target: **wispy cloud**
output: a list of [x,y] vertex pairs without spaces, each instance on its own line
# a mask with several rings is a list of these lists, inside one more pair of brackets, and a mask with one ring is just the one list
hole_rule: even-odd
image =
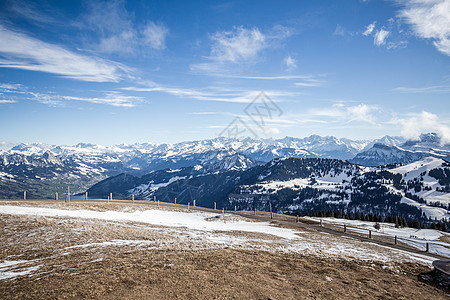
[[290,37],[294,33],[291,28],[280,25],[275,25],[269,31],[265,32],[256,27],[248,28],[241,26],[235,26],[230,30],[214,32],[210,37],[212,43],[209,56],[205,57],[206,62],[191,64],[190,69],[192,71],[210,74],[219,73],[224,73],[231,66],[239,66],[243,64],[253,64],[257,62],[265,49],[276,48],[280,46],[286,38]]
[[266,36],[257,28],[247,29],[241,26],[242,27],[235,27],[229,31],[223,31],[217,32],[211,36],[212,43],[210,59],[222,62],[231,62],[236,63],[255,59],[260,52],[267,46]]
[[433,40],[434,46],[441,52],[450,56],[450,0],[414,0],[412,1],[401,1],[403,8],[400,10],[399,15],[406,20],[407,23],[411,24],[416,35],[420,37]]
[[[179,97],[204,101],[228,102],[233,103],[250,103],[258,96],[261,91],[259,90],[237,89],[228,89],[213,87],[198,89],[174,87],[165,86],[154,82],[148,82],[146,86],[120,88],[121,90],[139,92],[158,92],[173,95]],[[275,102],[280,101],[279,99],[299,95],[299,93],[276,90],[268,90],[264,92],[270,97],[273,98]]]
[[365,27],[364,31],[361,33],[356,33],[368,37],[373,37],[373,44],[379,47],[384,47],[388,50],[391,50],[401,48],[405,48],[408,44],[407,39],[409,35],[402,27],[400,18],[390,18],[384,22],[384,24],[378,29],[376,29],[377,22],[375,21]]
[[7,104],[16,103],[16,101],[14,100],[0,100],[0,104]]
[[366,30],[362,33],[364,36],[368,36],[369,35],[373,33],[371,32],[373,32],[375,28],[376,22],[374,22],[372,23],[368,25],[367,24]]
[[379,29],[374,35],[374,43],[376,46],[380,46],[385,44],[387,36],[388,37],[390,33],[390,32],[386,30],[382,29]]
[[166,48],[165,41],[166,37],[169,32],[169,31],[166,27],[162,25],[158,25],[152,22],[148,22],[150,23],[142,30],[142,40],[145,44],[150,46],[151,48],[159,50]]
[[0,100],[0,103],[15,103],[21,101],[35,101],[50,106],[56,107],[65,106],[68,101],[79,101],[112,106],[119,107],[134,107],[146,100],[142,97],[126,95],[117,91],[110,91],[102,92],[101,96],[93,97],[84,97],[69,95],[62,95],[47,91],[36,91],[20,84],[0,83],[0,94],[4,99],[3,94],[10,99],[6,100]]
[[61,24],[54,16],[58,14],[56,11],[42,3],[40,3],[38,8],[37,3],[32,3],[31,1],[15,0],[9,2],[6,8],[9,14],[17,15],[24,18],[28,21],[40,24],[50,24],[52,25],[57,24]]
[[339,23],[336,27],[334,33],[333,31],[333,35],[338,36],[345,36],[346,32],[344,28],[345,27],[342,27]]
[[296,60],[289,55],[283,60],[284,65],[286,66],[287,70],[293,70],[297,68],[297,64]]
[[446,93],[450,92],[450,86],[430,86],[426,87],[398,87],[393,90],[396,91],[404,93]]
[[45,42],[16,31],[11,30],[0,24],[0,67],[7,68],[13,68],[51,73],[74,79],[85,81],[102,82],[116,82],[120,81],[124,74],[131,70],[124,66],[115,62],[107,61],[97,57],[78,54],[59,46]]
[[139,97],[132,96],[128,96],[115,92],[109,92],[103,97],[84,97],[64,96],[60,97],[65,100],[76,101],[80,101],[98,104],[103,104],[118,107],[135,107],[137,102],[142,102],[143,98]]
[[375,124],[375,117],[372,113],[379,110],[378,107],[370,105],[364,104],[360,104],[353,106],[348,106],[342,103],[335,103],[329,108],[323,108],[310,110],[307,115],[318,117],[326,117],[330,118],[335,121],[344,122],[364,122],[372,124]]
[[133,16],[127,11],[124,1],[116,0],[112,1],[89,1],[88,9],[81,17],[79,22],[75,22],[74,25],[85,30],[96,32],[95,37],[100,40],[93,46],[96,50],[107,53],[117,53],[131,55],[139,55],[148,53],[149,49],[160,50],[165,49],[166,45],[165,43],[169,30],[165,25],[149,21],[145,25],[135,24]]
[[318,80],[313,78],[305,78],[303,82],[295,82],[294,84],[295,86],[306,87],[318,87],[323,86],[324,82],[322,80]]

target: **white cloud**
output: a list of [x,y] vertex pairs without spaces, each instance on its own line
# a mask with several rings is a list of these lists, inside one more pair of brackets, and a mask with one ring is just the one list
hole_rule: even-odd
[[411,24],[416,35],[422,38],[432,39],[435,46],[439,51],[447,55],[450,55],[450,0],[414,0],[410,1],[402,1],[403,8],[400,12],[399,15],[405,19],[407,23]]
[[450,91],[450,86],[430,86],[426,87],[398,87],[393,90],[405,93],[449,93]]
[[101,97],[82,97],[66,95],[61,95],[51,92],[37,92],[27,87],[20,84],[6,84],[0,83],[0,92],[1,90],[0,96],[4,98],[3,93],[10,100],[0,100],[0,104],[5,103],[14,103],[20,101],[35,101],[52,107],[64,106],[66,101],[80,101],[113,106],[120,107],[133,107],[145,100],[141,97],[131,96],[125,95],[117,91],[111,91],[105,92]]
[[387,38],[390,32],[386,30],[382,29],[381,29],[377,31],[374,36],[374,44],[378,46],[384,45]]
[[226,31],[216,32],[211,38],[213,42],[211,50],[211,58],[220,61],[237,63],[240,62],[255,59],[260,52],[266,47],[267,47],[265,35],[261,33],[258,28],[247,29],[241,26],[242,27],[235,27],[230,31]]
[[[203,101],[211,101],[235,103],[250,103],[262,92],[258,90],[250,90],[228,89],[213,87],[199,89],[172,87],[166,86],[152,82],[148,82],[144,87],[131,87],[121,88],[121,90],[140,92],[157,92],[164,93],[184,98],[188,98]],[[298,95],[299,94],[276,90],[268,90],[264,92],[268,97],[272,98],[275,103],[281,98]]]
[[323,117],[327,117],[335,119],[335,121],[344,122],[364,122],[372,124],[375,124],[375,118],[372,113],[378,110],[377,106],[373,106],[365,104],[361,104],[354,106],[347,106],[342,103],[336,103],[338,104],[333,104],[331,108],[325,108],[317,109],[309,111],[309,116]]
[[319,87],[323,85],[323,81],[312,78],[304,78],[304,81],[302,82],[298,82],[294,83],[295,86],[308,87]]
[[124,53],[129,54],[134,53],[135,49],[135,44],[137,40],[136,35],[134,31],[122,31],[121,33],[107,37],[101,39],[98,46],[98,50],[105,53]]
[[165,48],[165,40],[167,35],[169,31],[166,27],[161,25],[157,25],[153,22],[149,22],[149,24],[143,29],[142,34],[142,40],[145,44],[150,46],[151,48],[159,50]]
[[397,118],[392,120],[391,123],[397,124],[402,127],[401,132],[402,136],[408,139],[414,140],[418,140],[422,133],[435,132],[440,136],[442,144],[450,144],[450,127],[439,120],[439,116],[429,112],[423,111],[420,113],[412,114],[407,118]]
[[21,91],[25,88],[20,84],[12,84],[0,83],[0,91],[5,92],[12,92],[16,93]]
[[64,96],[60,97],[65,100],[76,101],[81,101],[93,103],[98,104],[102,104],[119,107],[135,107],[137,102],[142,101],[142,98],[133,96],[128,96],[115,92],[110,92],[105,95],[105,97],[82,97]]
[[366,29],[363,33],[364,36],[368,36],[368,35],[372,34],[373,30],[374,32],[376,22],[374,22],[372,23],[368,25],[367,25]]
[[190,70],[196,72],[213,76],[221,76],[235,72],[250,64],[258,62],[264,50],[272,48],[272,49],[282,47],[284,40],[294,34],[293,29],[280,25],[275,25],[270,30],[263,32],[258,27],[248,28],[241,26],[235,26],[230,30],[222,31],[218,31],[210,35],[211,42],[211,48],[209,56],[205,57],[208,62],[196,63],[190,65]]
[[16,103],[16,101],[14,100],[0,100],[0,104],[5,104]]
[[139,26],[133,23],[133,15],[127,12],[124,1],[117,0],[104,2],[98,1],[90,1],[87,12],[82,17],[80,22],[75,25],[87,30],[94,31],[101,41],[94,47],[98,50],[107,53],[116,53],[137,55],[144,54],[150,49],[161,50],[166,48],[165,41],[169,31],[166,26],[149,21],[145,26]]
[[122,65],[96,57],[81,55],[68,50],[56,45],[44,42],[21,33],[10,30],[0,24],[0,67],[12,68],[37,71],[46,72],[60,75],[66,77],[84,81],[105,82],[116,82],[120,81],[125,70],[130,71]]
[[283,60],[283,61],[288,70],[291,70],[297,68],[296,60],[289,55]]

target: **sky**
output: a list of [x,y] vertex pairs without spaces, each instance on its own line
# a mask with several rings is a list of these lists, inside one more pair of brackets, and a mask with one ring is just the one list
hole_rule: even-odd
[[437,132],[445,143],[450,142],[450,0],[430,0],[266,1],[48,1],[0,0],[0,140],[3,145],[21,142],[58,144],[95,143],[103,145],[141,143],[170,143],[219,137],[281,138],[286,136],[303,137],[313,134],[360,139],[373,139],[388,135],[417,139],[422,132]]

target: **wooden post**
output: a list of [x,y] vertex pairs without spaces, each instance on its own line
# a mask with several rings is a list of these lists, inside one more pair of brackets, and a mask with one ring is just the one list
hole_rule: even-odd
[[323,222],[321,218],[320,221],[320,227],[323,227]]
[[226,222],[224,212],[224,207],[222,210],[222,215],[224,224],[226,224]]
[[347,231],[346,224],[344,224],[344,233]]
[[372,233],[370,229],[369,231],[369,239],[373,238],[372,237]]
[[134,205],[134,194],[132,194],[132,202]]
[[214,202],[214,210],[216,210],[216,202]]
[[189,212],[190,206],[190,202],[188,202],[188,207],[187,208]]
[[270,201],[269,203],[270,217],[272,220],[273,218],[272,207]]
[[395,234],[394,240],[394,244],[397,245],[397,237]]
[[113,197],[112,198],[112,193],[110,193],[110,197],[109,195],[110,201],[112,201]]
[[299,221],[299,215],[297,213],[296,218],[296,223],[300,222]]
[[58,192],[56,192],[55,195],[55,200],[58,201]]
[[155,204],[156,202],[156,196],[154,196],[153,201]]
[[159,199],[158,198],[157,203],[158,208],[160,203]]
[[88,198],[88,193],[86,190],[85,195],[85,199],[87,202]]
[[24,191],[23,198],[25,201],[26,199],[26,191]]
[[237,211],[237,206],[235,204],[234,211]]
[[426,246],[426,252],[429,252],[429,244],[427,241]]
[[197,206],[196,205],[196,200],[193,200],[193,207]]

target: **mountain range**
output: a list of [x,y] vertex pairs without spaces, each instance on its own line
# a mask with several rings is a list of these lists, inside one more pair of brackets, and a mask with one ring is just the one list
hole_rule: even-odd
[[[407,141],[400,137],[387,136],[374,140],[353,140],[329,136],[323,137],[316,135],[303,138],[264,139],[258,140],[248,138],[241,140],[220,138],[171,144],[160,144],[148,143],[125,145],[103,146],[94,144],[80,143],[74,146],[49,145],[40,143],[30,144],[19,144],[7,149],[0,150],[0,198],[19,198],[26,189],[30,198],[53,198],[56,192],[65,193],[69,184],[73,193],[81,193],[100,181],[122,174],[137,178],[135,188],[157,184],[159,173],[151,174],[163,170],[183,170],[183,176],[191,176],[195,177],[231,171],[243,171],[278,158],[325,158],[345,160],[355,164],[373,166],[397,163],[410,163],[429,156],[450,160],[450,149],[449,145],[441,145],[439,137],[434,133],[424,135],[417,141]],[[146,180],[155,175],[155,179]]]

